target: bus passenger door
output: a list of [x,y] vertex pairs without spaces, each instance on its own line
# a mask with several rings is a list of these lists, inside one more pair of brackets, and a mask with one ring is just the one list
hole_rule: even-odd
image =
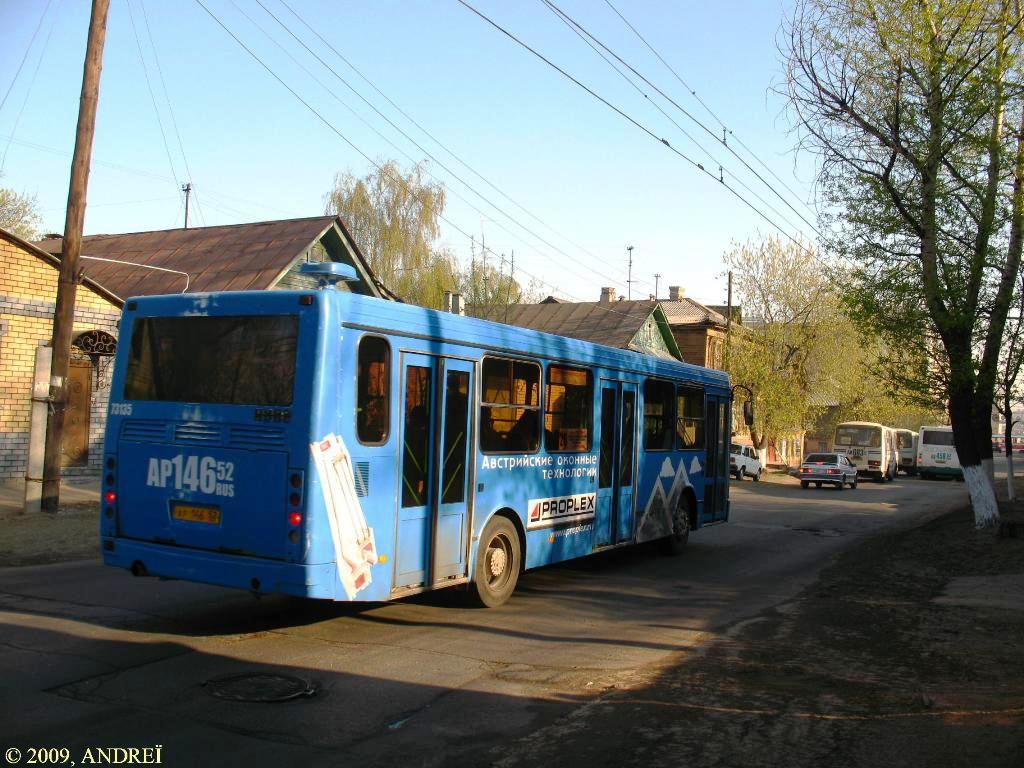
[[434,433],[436,418],[435,387],[437,363],[434,358],[425,355],[404,353],[402,361],[402,398],[401,447],[397,525],[397,543],[394,570],[394,589],[425,584],[427,579],[428,557],[431,536],[430,513],[434,489],[435,445]]
[[703,513],[704,521],[724,521],[728,515],[728,475],[729,459],[728,450],[730,433],[729,402],[728,398],[710,396],[706,397],[705,422],[705,430],[706,444],[704,482],[704,506]]
[[435,513],[433,517],[432,535],[431,584],[436,585],[467,575],[468,527],[468,507],[472,437],[471,424],[474,363],[466,361],[442,358],[439,397],[439,441],[436,446],[438,457],[435,480]]
[[598,484],[595,526],[595,546],[600,547],[631,539],[633,535],[633,491],[635,468],[635,440],[636,384],[604,380],[601,382]]
[[620,388],[620,405],[617,489],[617,527],[616,542],[631,541],[634,537],[634,523],[633,504],[635,477],[635,453],[637,387],[635,383],[621,383]]

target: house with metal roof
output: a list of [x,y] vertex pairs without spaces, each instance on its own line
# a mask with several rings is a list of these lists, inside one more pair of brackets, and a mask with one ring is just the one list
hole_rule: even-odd
[[[339,216],[325,216],[218,226],[85,236],[82,243],[82,265],[85,275],[122,300],[132,296],[223,291],[316,288],[313,277],[299,273],[300,264],[313,261],[337,261],[354,266],[361,280],[347,284],[341,289],[382,298],[396,298],[375,277],[356,243]],[[63,241],[60,236],[51,236],[34,244],[59,260]]]
[[664,312],[657,301],[615,301],[613,289],[603,289],[601,302],[567,302],[552,299],[536,304],[516,304],[496,309],[489,319],[531,329],[653,355],[664,359],[683,360]]

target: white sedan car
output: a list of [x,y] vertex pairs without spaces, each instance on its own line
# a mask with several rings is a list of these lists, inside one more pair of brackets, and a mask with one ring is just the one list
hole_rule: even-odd
[[759,481],[762,469],[757,453],[752,447],[735,444],[730,444],[730,474],[734,475],[737,480],[742,480],[744,476],[750,476],[753,481]]

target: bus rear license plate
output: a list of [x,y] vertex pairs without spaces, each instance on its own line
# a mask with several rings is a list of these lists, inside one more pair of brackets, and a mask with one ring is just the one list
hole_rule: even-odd
[[172,509],[172,515],[174,519],[179,520],[219,525],[221,520],[220,508],[215,507],[179,504],[175,504]]

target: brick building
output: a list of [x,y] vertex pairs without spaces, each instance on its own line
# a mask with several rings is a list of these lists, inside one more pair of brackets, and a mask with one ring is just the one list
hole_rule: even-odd
[[[234,290],[300,289],[316,287],[316,280],[299,272],[300,264],[311,261],[339,261],[353,266],[361,279],[339,285],[339,289],[386,298],[395,298],[375,278],[343,222],[333,215],[246,224],[84,237],[82,248],[83,280],[77,294],[63,451],[65,476],[93,475],[99,472],[118,320],[124,297],[156,294]],[[34,380],[48,381],[49,358],[45,352],[37,365],[37,350],[49,347],[62,243],[56,236],[31,244],[0,228],[0,481],[26,477]]]
[[[60,259],[0,228],[0,406],[0,479],[25,478],[32,399],[32,390],[38,349],[50,343]],[[98,338],[116,337],[121,300],[93,280],[86,278],[78,289],[74,321],[72,357],[69,372],[69,410],[66,418],[70,439],[65,441],[63,456],[66,475],[98,473],[111,370],[109,350],[94,341]],[[99,345],[102,354],[95,353]]]

